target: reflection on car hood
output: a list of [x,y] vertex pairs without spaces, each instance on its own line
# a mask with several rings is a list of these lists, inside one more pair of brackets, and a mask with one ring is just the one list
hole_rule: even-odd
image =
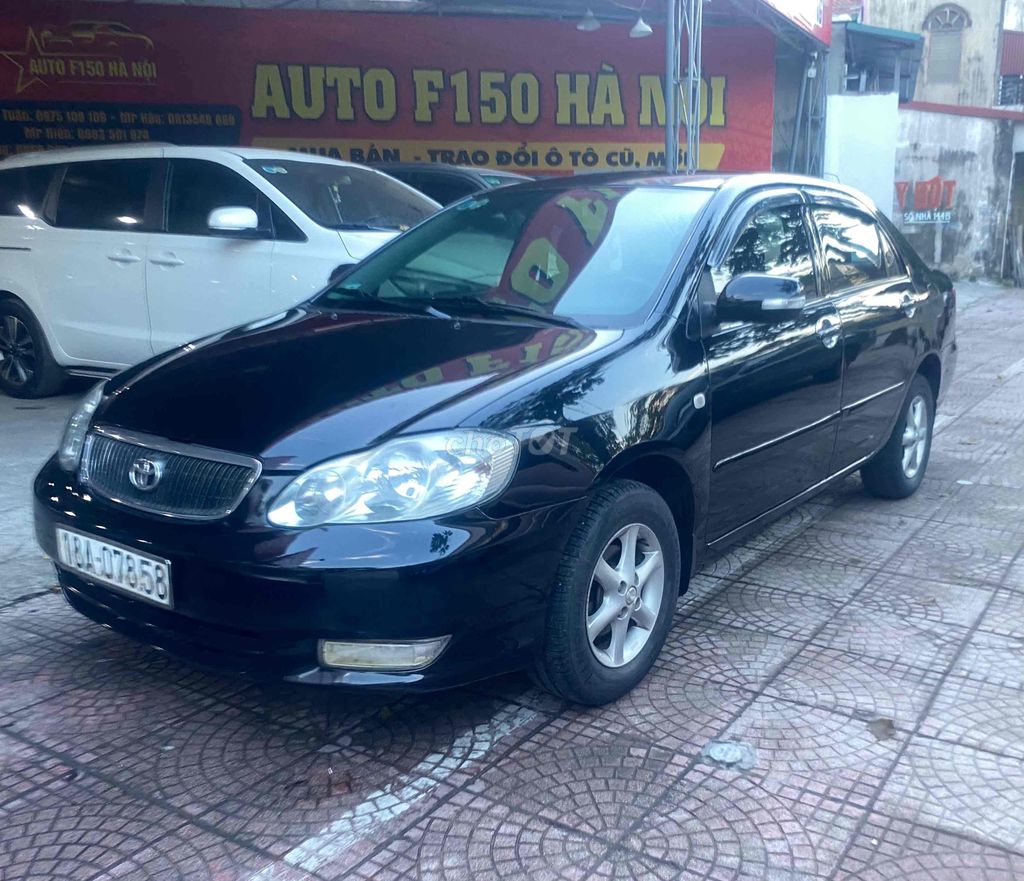
[[416,422],[448,405],[490,389],[501,393],[512,378],[544,369],[619,337],[619,332],[498,321],[448,320],[416,315],[347,311],[333,313],[301,309],[181,348],[124,372],[107,387],[113,392],[97,413],[96,422],[188,443],[200,444],[264,457],[266,469],[305,466],[342,453],[365,448],[391,434],[414,428]]

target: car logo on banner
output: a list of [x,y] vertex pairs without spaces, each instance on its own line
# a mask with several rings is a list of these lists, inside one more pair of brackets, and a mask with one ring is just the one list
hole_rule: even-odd
[[164,470],[164,462],[143,456],[135,459],[129,469],[128,478],[132,486],[143,492],[150,492],[156,489],[162,478]]

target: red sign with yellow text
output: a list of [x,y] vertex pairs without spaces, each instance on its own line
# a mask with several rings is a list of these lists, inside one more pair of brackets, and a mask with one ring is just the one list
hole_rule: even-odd
[[[608,24],[595,33],[579,33],[571,22],[453,16],[200,8],[94,3],[12,3],[0,0],[0,150],[5,153],[57,146],[136,143],[156,140],[195,144],[248,144],[311,151],[354,161],[443,161],[530,172],[559,172],[661,165],[665,99],[661,82],[662,39],[629,40],[625,26]],[[769,31],[753,27],[704,30],[700,163],[705,169],[756,170],[771,167],[775,45]]]

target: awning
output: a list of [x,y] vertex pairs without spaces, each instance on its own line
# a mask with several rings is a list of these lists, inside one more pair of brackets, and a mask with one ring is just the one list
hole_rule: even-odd
[[901,101],[912,100],[921,63],[924,39],[921,34],[868,25],[858,22],[835,22],[834,27],[844,30],[846,71],[848,80],[858,76],[862,79],[858,87],[851,88],[848,81],[846,91],[898,91]]

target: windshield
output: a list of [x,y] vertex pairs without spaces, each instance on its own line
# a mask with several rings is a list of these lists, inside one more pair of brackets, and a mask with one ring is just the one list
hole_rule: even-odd
[[645,314],[689,231],[712,191],[693,188],[581,186],[565,190],[507,188],[465,199],[368,258],[315,300],[318,305],[334,306],[368,299],[434,304],[444,311],[490,308],[496,311],[536,312],[539,317],[558,317],[592,326],[626,326]]
[[380,173],[363,168],[297,160],[271,158],[246,160],[247,164],[278,189],[315,222],[327,228],[343,230],[404,230],[416,224],[438,210],[438,205],[421,194]]

